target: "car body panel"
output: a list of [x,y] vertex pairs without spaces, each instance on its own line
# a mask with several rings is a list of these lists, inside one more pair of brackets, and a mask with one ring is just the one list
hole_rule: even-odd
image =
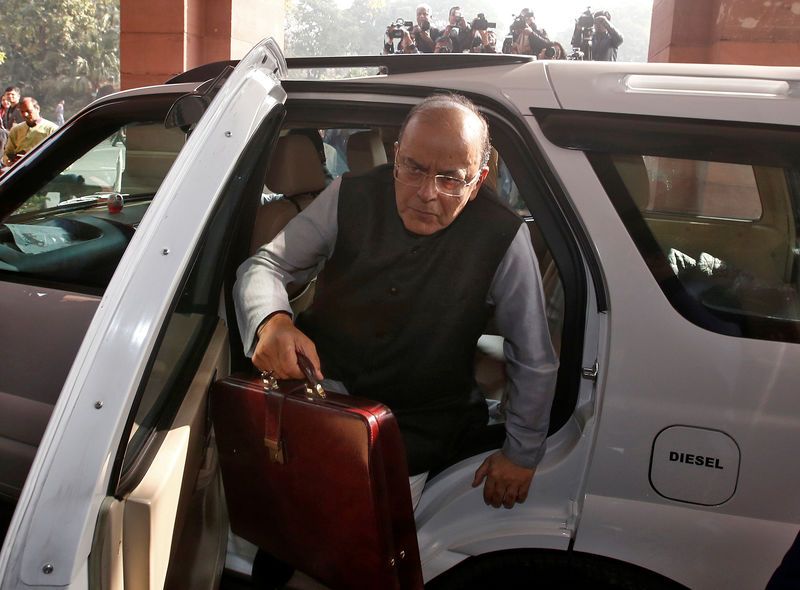
[[546,68],[561,107],[565,110],[618,113],[715,120],[724,120],[783,125],[800,123],[800,117],[796,109],[800,77],[796,68],[781,67],[686,64],[641,64],[614,62],[571,63],[562,61],[549,61]]
[[[597,252],[608,292],[609,310],[608,340],[602,343],[599,358],[599,407],[597,438],[586,483],[585,498],[574,543],[575,550],[620,559],[660,573],[690,587],[763,587],[796,533],[800,508],[796,495],[782,493],[797,486],[800,470],[791,456],[800,432],[800,412],[792,393],[800,377],[800,345],[723,336],[688,322],[665,298],[581,151],[547,146],[554,169],[571,171],[560,177]],[[699,506],[662,497],[654,488],[649,478],[654,442],[661,430],[678,424],[726,433],[743,451],[734,497],[718,506]],[[751,98],[729,99],[725,114],[752,112]],[[705,97],[681,97],[686,113],[703,113]],[[611,104],[597,97],[594,108],[606,110]],[[786,113],[770,119],[768,123],[787,120]]]

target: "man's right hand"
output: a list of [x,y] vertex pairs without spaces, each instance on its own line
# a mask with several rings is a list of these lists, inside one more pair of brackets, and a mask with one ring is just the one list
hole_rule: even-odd
[[256,368],[263,371],[270,371],[277,379],[305,378],[297,362],[297,351],[301,352],[312,362],[319,380],[323,379],[320,367],[320,363],[314,343],[304,334],[294,326],[291,317],[286,313],[280,312],[275,314],[259,326],[257,333],[257,341],[252,361]]

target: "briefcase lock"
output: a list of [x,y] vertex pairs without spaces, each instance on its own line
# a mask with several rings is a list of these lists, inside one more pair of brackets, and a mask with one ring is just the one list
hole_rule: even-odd
[[269,450],[272,461],[279,464],[285,464],[285,457],[283,441],[281,440],[272,440],[268,438],[264,438],[264,444]]
[[326,399],[326,393],[319,382],[314,383],[307,383],[305,386],[305,392],[307,399],[312,400],[316,397],[322,399]]
[[274,376],[273,371],[262,371],[261,376],[262,382],[265,390],[270,391],[279,391],[279,384],[277,378]]

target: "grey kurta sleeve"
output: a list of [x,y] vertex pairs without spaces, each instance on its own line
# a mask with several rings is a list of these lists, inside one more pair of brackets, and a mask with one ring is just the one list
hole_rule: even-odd
[[242,264],[237,271],[237,279],[233,291],[238,324],[246,355],[250,357],[254,352],[256,331],[265,318],[276,311],[285,311],[291,315],[288,290],[293,285],[304,285],[315,276],[321,263],[332,255],[336,239],[338,224],[337,216],[339,187],[341,183],[338,179],[321,192],[307,208],[292,219],[280,233],[269,243],[264,245]]
[[546,317],[546,311],[540,272],[527,227],[524,223],[518,231],[495,274],[489,293],[489,303],[495,305],[495,321],[500,333],[504,338],[504,350],[509,384],[506,408],[506,440],[503,447],[504,454],[516,464],[530,468],[535,467],[544,455],[551,408],[556,384],[558,361],[551,342]]

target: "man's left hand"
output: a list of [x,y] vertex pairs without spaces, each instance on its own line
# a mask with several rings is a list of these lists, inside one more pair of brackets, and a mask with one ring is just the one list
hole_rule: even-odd
[[526,499],[535,469],[522,467],[514,463],[504,455],[500,450],[485,459],[476,472],[472,486],[476,487],[486,478],[483,495],[485,502],[497,508],[503,506],[509,509],[513,507],[515,503],[522,503]]

